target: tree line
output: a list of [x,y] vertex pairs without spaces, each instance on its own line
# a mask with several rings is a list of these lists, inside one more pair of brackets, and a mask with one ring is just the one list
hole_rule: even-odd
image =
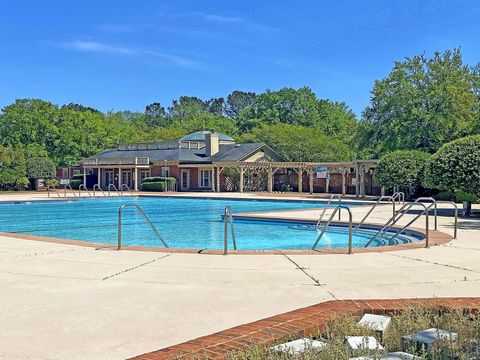
[[[224,97],[204,99],[192,96],[182,96],[166,106],[157,102],[147,105],[144,112],[104,112],[79,104],[57,105],[41,99],[19,99],[3,108],[0,114],[0,170],[0,183],[8,162],[12,163],[12,152],[26,153],[32,149],[57,165],[73,164],[82,159],[103,150],[127,142],[158,141],[172,141],[194,131],[209,130],[228,134],[240,142],[265,142],[291,161],[345,161],[357,158],[378,158],[397,150],[415,150],[433,154],[445,143],[466,136],[480,133],[480,65],[470,66],[464,63],[460,49],[454,49],[428,57],[424,54],[395,62],[391,71],[385,78],[374,81],[370,103],[358,118],[345,103],[318,98],[310,88],[284,88],[276,91],[268,90],[260,94],[236,90]],[[3,184],[3,188],[17,187]]]

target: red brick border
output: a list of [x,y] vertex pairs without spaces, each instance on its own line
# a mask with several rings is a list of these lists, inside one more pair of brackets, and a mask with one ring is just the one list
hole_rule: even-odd
[[242,325],[159,350],[134,357],[129,360],[156,360],[179,359],[183,360],[202,359],[224,359],[229,352],[245,349],[253,344],[266,345],[295,336],[300,337],[313,335],[322,330],[326,324],[337,313],[348,313],[360,316],[365,313],[386,314],[395,314],[412,305],[419,304],[444,310],[461,309],[465,311],[477,311],[480,307],[480,298],[420,298],[418,299],[374,300],[344,300],[330,301],[299,309],[250,323]]

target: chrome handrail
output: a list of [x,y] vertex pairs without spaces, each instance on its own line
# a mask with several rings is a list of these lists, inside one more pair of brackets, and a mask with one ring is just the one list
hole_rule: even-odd
[[93,196],[96,197],[96,191],[97,187],[99,191],[100,190],[104,197],[106,197],[106,195],[102,188],[101,188],[99,184],[95,184],[93,187]]
[[[323,209],[323,210],[316,225],[315,226],[317,229],[320,225],[322,220],[323,220],[323,216],[325,215],[326,211],[334,198],[338,198],[339,204],[340,206],[341,204],[341,196],[337,194],[332,194],[334,195],[331,195],[329,200]],[[342,220],[341,219],[341,214],[339,213],[338,221]]]
[[352,233],[353,229],[352,228],[352,213],[349,207],[344,205],[338,205],[334,206],[329,206],[330,209],[334,209],[330,217],[317,238],[311,249],[314,250],[317,245],[326,231],[336,213],[342,210],[343,209],[347,210],[347,211],[349,215],[349,235],[348,254],[353,254],[353,250]]
[[[416,203],[412,202],[410,203],[405,203],[395,214],[392,218],[390,218],[384,226],[366,243],[364,247],[368,247],[379,235],[391,229],[406,213],[410,209],[414,206],[422,206],[424,210],[419,214],[411,221],[406,225],[396,234],[389,239],[389,241],[393,240],[396,236],[400,235],[403,231],[416,221],[421,216],[425,215],[426,219],[425,240],[426,238],[426,248],[429,248],[429,212],[430,206],[427,207],[426,205],[420,202]],[[406,208],[405,212],[401,212]]]
[[131,196],[135,196],[131,190],[128,186],[127,184],[122,184],[120,188],[121,195],[123,196],[123,192],[124,190],[122,189],[126,188],[127,190],[131,195]]
[[456,239],[457,237],[458,219],[458,207],[456,203],[452,201],[438,201],[436,202],[441,204],[441,203],[453,205],[455,210],[454,213],[454,219],[455,217],[454,224],[454,232],[453,239]]
[[85,189],[85,190],[89,196],[90,197],[92,197],[91,193],[88,190],[84,184],[81,184],[79,187],[79,197],[81,197],[81,192],[82,188]]
[[115,186],[114,184],[109,184],[108,187],[108,196],[110,196],[110,193],[112,186],[113,188],[116,192],[118,196],[121,196],[118,190]]
[[47,186],[48,198],[50,198],[50,191],[52,190],[56,193],[59,198],[61,198],[61,195],[60,194],[55,187],[56,186],[50,185]]
[[228,255],[228,221],[230,221],[230,228],[232,239],[233,246],[234,250],[237,250],[237,248],[234,229],[234,221],[230,205],[225,208],[224,217],[224,255]]
[[392,216],[396,215],[395,214],[395,206],[396,202],[393,197],[394,196],[381,196],[377,201],[371,208],[358,224],[356,225],[354,229],[355,231],[358,230],[368,217],[373,211],[377,206],[379,203],[385,199],[388,199],[388,203],[392,202]]
[[72,187],[68,184],[64,186],[64,197],[67,197],[67,193],[66,190],[69,189],[75,198],[76,197],[78,196],[76,194]]
[[404,192],[394,192],[394,194],[392,196],[395,201],[396,201],[397,198],[400,199],[398,200],[399,204],[405,203],[405,196]]
[[131,203],[129,204],[124,204],[119,207],[118,214],[118,220],[117,227],[118,231],[117,244],[117,250],[120,250],[122,245],[122,213],[124,208],[129,207],[134,207],[141,215],[146,222],[151,228],[156,236],[162,243],[166,248],[170,248],[166,242],[162,237],[156,228],[145,213],[138,204]]
[[433,204],[434,208],[434,230],[437,230],[437,201],[432,197],[419,197],[413,202],[417,203],[421,201],[429,201]]

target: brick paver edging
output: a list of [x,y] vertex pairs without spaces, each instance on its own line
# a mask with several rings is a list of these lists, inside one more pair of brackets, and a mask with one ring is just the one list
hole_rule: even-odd
[[371,300],[344,300],[330,301],[299,309],[250,323],[245,324],[176,345],[134,357],[129,360],[155,360],[178,359],[184,360],[199,359],[223,359],[230,352],[245,349],[253,344],[266,345],[293,337],[302,337],[316,334],[318,331],[322,331],[326,324],[337,313],[348,313],[360,316],[365,313],[386,314],[392,315],[416,304],[420,304],[446,311],[456,309],[472,312],[476,312],[480,307],[480,298],[422,298],[420,299]]

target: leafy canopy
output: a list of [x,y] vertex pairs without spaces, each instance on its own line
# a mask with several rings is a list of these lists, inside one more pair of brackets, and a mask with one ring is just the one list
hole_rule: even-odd
[[476,135],[455,140],[442,146],[430,159],[426,167],[425,176],[425,185],[442,190],[460,190],[480,196],[480,135]]
[[424,169],[429,157],[429,154],[424,152],[412,150],[405,150],[403,151],[396,151],[388,154],[382,157],[377,164],[374,174],[375,181],[380,185],[389,188],[399,187],[409,193],[409,194],[415,191],[422,183]]

